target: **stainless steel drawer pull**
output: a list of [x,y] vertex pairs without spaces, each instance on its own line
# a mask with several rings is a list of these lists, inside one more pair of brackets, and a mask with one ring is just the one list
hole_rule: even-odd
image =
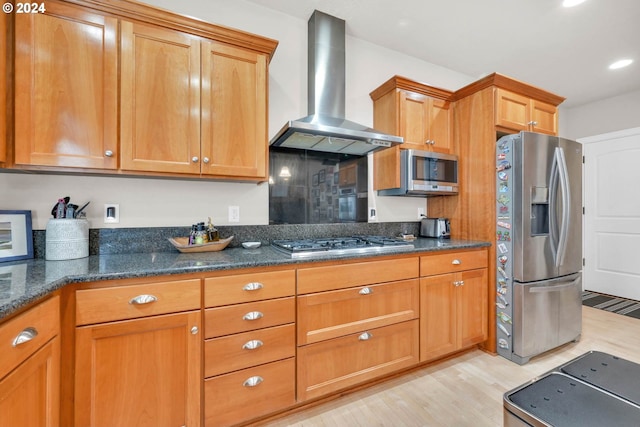
[[253,376],[244,381],[243,386],[248,387],[254,387],[258,385],[262,382],[264,381],[262,377],[258,376]]
[[361,341],[365,341],[370,339],[374,336],[372,334],[368,332],[365,332],[360,335],[359,335],[358,339]]
[[361,295],[369,295],[373,293],[373,290],[371,288],[367,287],[363,288],[359,291],[360,296]]
[[263,317],[264,316],[262,312],[256,311],[246,313],[243,317],[243,320],[250,320],[250,321],[259,319]]
[[129,304],[141,305],[146,304],[152,303],[158,301],[158,299],[156,296],[148,294],[143,294],[135,297],[130,300],[129,299]]
[[197,333],[198,335],[199,329],[197,326],[193,326],[190,330],[191,334],[196,335]]
[[249,350],[253,350],[263,346],[263,342],[260,340],[251,340],[247,342],[242,346],[242,349]]
[[242,289],[245,291],[253,291],[258,290],[263,288],[264,286],[262,283],[258,282],[251,282],[244,285]]
[[452,262],[452,265],[460,265],[461,263],[462,262],[458,259],[454,259]]
[[38,334],[37,330],[32,327],[27,327],[16,336],[12,343],[13,348],[19,345],[30,341],[34,339]]

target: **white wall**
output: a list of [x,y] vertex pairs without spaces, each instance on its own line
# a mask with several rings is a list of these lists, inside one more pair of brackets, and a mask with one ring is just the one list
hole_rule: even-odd
[[[89,200],[88,216],[92,228],[113,227],[175,226],[191,224],[211,216],[219,224],[228,224],[227,206],[232,205],[240,206],[240,225],[268,224],[268,186],[264,185],[187,180],[36,174],[0,173],[0,209],[22,209],[33,210],[33,229],[44,229],[54,203],[59,197],[68,196],[78,205]],[[270,66],[269,83],[269,136],[273,135],[289,120],[305,116],[307,108],[307,22],[244,1],[214,0],[148,0],[147,3],[207,21],[280,40]],[[471,77],[355,39],[347,37],[346,115],[349,119],[371,126],[373,114],[369,92],[393,75],[398,74],[434,85],[453,90],[474,81]],[[417,219],[417,208],[426,206],[425,199],[401,198],[373,198],[370,204],[378,209],[378,221],[404,221]],[[104,203],[120,203],[121,221],[116,225],[105,225],[102,220]]]
[[640,91],[635,91],[626,94],[567,109],[560,108],[560,135],[566,138],[576,140],[580,138],[598,135],[631,128],[640,127]]

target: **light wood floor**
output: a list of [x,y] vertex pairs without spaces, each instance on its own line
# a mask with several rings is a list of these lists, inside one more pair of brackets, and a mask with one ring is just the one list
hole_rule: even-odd
[[534,358],[526,365],[520,366],[501,357],[475,350],[434,366],[419,370],[324,404],[271,422],[268,426],[330,427],[343,426],[355,427],[392,426],[467,427],[502,426],[503,414],[502,398],[504,393],[590,350],[603,351],[635,362],[640,363],[640,320],[588,307],[583,307],[583,331],[581,340],[577,343],[571,343]]

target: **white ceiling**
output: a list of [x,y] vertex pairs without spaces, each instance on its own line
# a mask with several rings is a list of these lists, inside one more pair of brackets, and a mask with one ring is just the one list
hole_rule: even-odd
[[[477,78],[493,72],[498,72],[547,90],[567,98],[562,106],[571,107],[633,91],[640,90],[640,0],[589,0],[573,8],[562,8],[562,0],[248,0],[307,21],[314,8],[345,20],[348,35],[374,43]],[[609,63],[622,58],[634,59],[634,63],[626,68],[612,71],[608,69]]]

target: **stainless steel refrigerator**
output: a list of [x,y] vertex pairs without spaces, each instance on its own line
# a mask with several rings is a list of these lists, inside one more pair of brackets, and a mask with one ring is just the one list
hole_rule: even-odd
[[496,284],[497,348],[499,354],[519,364],[527,363],[530,358],[566,343],[579,340],[582,327],[581,305],[582,235],[582,170],[583,160],[581,144],[567,139],[529,132],[501,137],[496,143],[496,191],[497,199]]

